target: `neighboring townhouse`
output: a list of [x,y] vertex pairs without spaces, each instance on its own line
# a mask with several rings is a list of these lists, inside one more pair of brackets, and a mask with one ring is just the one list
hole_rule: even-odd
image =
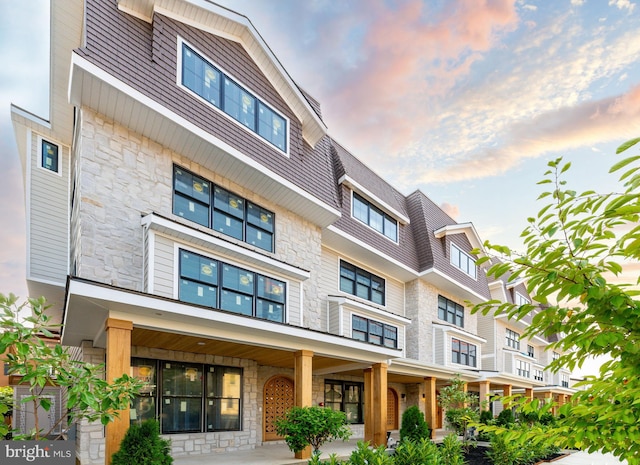
[[[213,3],[188,0],[78,0],[51,3],[51,113],[49,121],[12,106],[12,117],[25,177],[28,240],[27,275],[30,295],[46,295],[62,325],[62,339],[83,360],[106,363],[108,379],[130,372],[149,383],[121,418],[108,426],[82,423],[77,429],[78,459],[82,465],[103,463],[117,448],[130,423],[158,417],[162,433],[171,438],[173,455],[201,455],[255,447],[278,438],[273,421],[291,406],[321,405],[345,412],[355,435],[382,445],[408,405],[420,405],[432,429],[443,427],[443,413],[436,404],[438,390],[459,374],[480,397],[548,387],[552,379],[534,380],[534,367],[544,368],[545,340],[520,341],[521,324],[471,314],[469,304],[489,300],[497,291],[469,252],[483,244],[471,223],[457,223],[420,191],[405,196],[330,137],[317,102],[294,82],[247,18]],[[522,286],[501,282],[505,302]],[[501,341],[517,340],[522,350]]]

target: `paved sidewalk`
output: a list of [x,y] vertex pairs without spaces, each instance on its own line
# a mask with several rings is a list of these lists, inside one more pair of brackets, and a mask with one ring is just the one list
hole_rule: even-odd
[[622,462],[611,454],[603,454],[599,453],[589,454],[585,452],[576,452],[554,462],[553,465],[612,465],[627,464],[626,460]]

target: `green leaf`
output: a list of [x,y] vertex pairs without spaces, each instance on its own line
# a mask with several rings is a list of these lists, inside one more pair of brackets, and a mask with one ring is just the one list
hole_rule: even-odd
[[628,141],[627,141],[619,146],[616,150],[616,154],[619,154],[625,151],[639,142],[640,142],[640,136],[639,138],[635,138]]

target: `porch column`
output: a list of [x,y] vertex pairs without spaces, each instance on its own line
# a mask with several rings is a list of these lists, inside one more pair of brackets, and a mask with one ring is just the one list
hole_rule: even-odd
[[490,381],[479,381],[479,396],[480,410],[489,410],[489,399],[490,385]]
[[528,401],[532,401],[534,397],[532,388],[525,388],[525,397]]
[[387,429],[387,372],[388,366],[384,363],[377,363],[372,366],[373,390],[373,440],[372,445],[375,447],[388,444],[386,435]]
[[[295,358],[294,377],[295,375],[294,404],[298,407],[310,407],[312,404],[312,368],[313,352],[308,350],[300,350],[295,352]],[[301,451],[295,453],[295,459],[309,459],[311,456],[311,445]]]
[[435,433],[437,422],[437,407],[436,384],[436,377],[425,377],[423,383],[425,398],[425,414],[426,420],[431,431],[431,439],[435,439]]
[[[130,321],[108,318],[105,325],[106,335],[106,380],[110,383],[124,374],[130,374],[131,360],[131,335],[134,324]],[[105,435],[105,463],[110,465],[112,456],[118,450],[130,424],[130,409],[128,407],[119,411],[119,416],[106,426]]]
[[368,368],[364,370],[364,441],[366,442],[373,443],[374,438],[373,425],[374,420],[373,385],[373,368]]
[[[553,394],[550,392],[544,392],[544,395],[543,393],[545,403],[551,403],[553,399]],[[555,416],[555,407],[553,407],[551,411]]]
[[[504,385],[503,388],[503,397],[508,397],[512,395],[512,386],[510,385]],[[509,408],[509,402],[507,402],[503,401],[503,405],[505,409],[508,408]]]

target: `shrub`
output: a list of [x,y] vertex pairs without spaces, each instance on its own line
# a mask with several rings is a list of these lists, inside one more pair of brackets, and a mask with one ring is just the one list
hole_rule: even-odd
[[117,452],[112,455],[112,465],[170,465],[174,462],[170,454],[170,441],[160,437],[159,432],[159,423],[155,420],[148,420],[139,425],[131,425],[126,434]]
[[370,447],[368,442],[358,442],[356,451],[355,449],[350,456],[348,463],[350,465],[394,465],[394,459],[388,454],[384,445],[382,445],[375,449]]
[[449,434],[444,438],[439,450],[441,463],[448,465],[464,465],[465,461],[464,459],[463,446],[462,442],[460,442],[455,434]]
[[351,431],[346,422],[345,413],[322,407],[298,407],[294,406],[282,417],[275,421],[276,430],[279,435],[284,437],[289,449],[298,453],[311,444],[314,454],[319,453],[320,446],[329,440],[340,439],[347,440],[351,435]]
[[515,422],[514,416],[512,410],[508,408],[507,408],[500,412],[500,413],[497,418],[496,423],[498,426],[507,427],[514,424]]
[[484,410],[480,412],[480,416],[479,419],[480,423],[487,425],[494,420],[494,418],[492,412],[488,410]]
[[401,428],[399,432],[401,441],[408,439],[417,442],[423,439],[430,439],[430,431],[429,426],[425,420],[424,415],[420,410],[418,406],[411,406],[404,412],[402,417]]
[[428,439],[424,438],[419,441],[415,441],[410,439],[403,440],[396,449],[393,457],[395,465],[439,465],[441,462],[438,447]]

